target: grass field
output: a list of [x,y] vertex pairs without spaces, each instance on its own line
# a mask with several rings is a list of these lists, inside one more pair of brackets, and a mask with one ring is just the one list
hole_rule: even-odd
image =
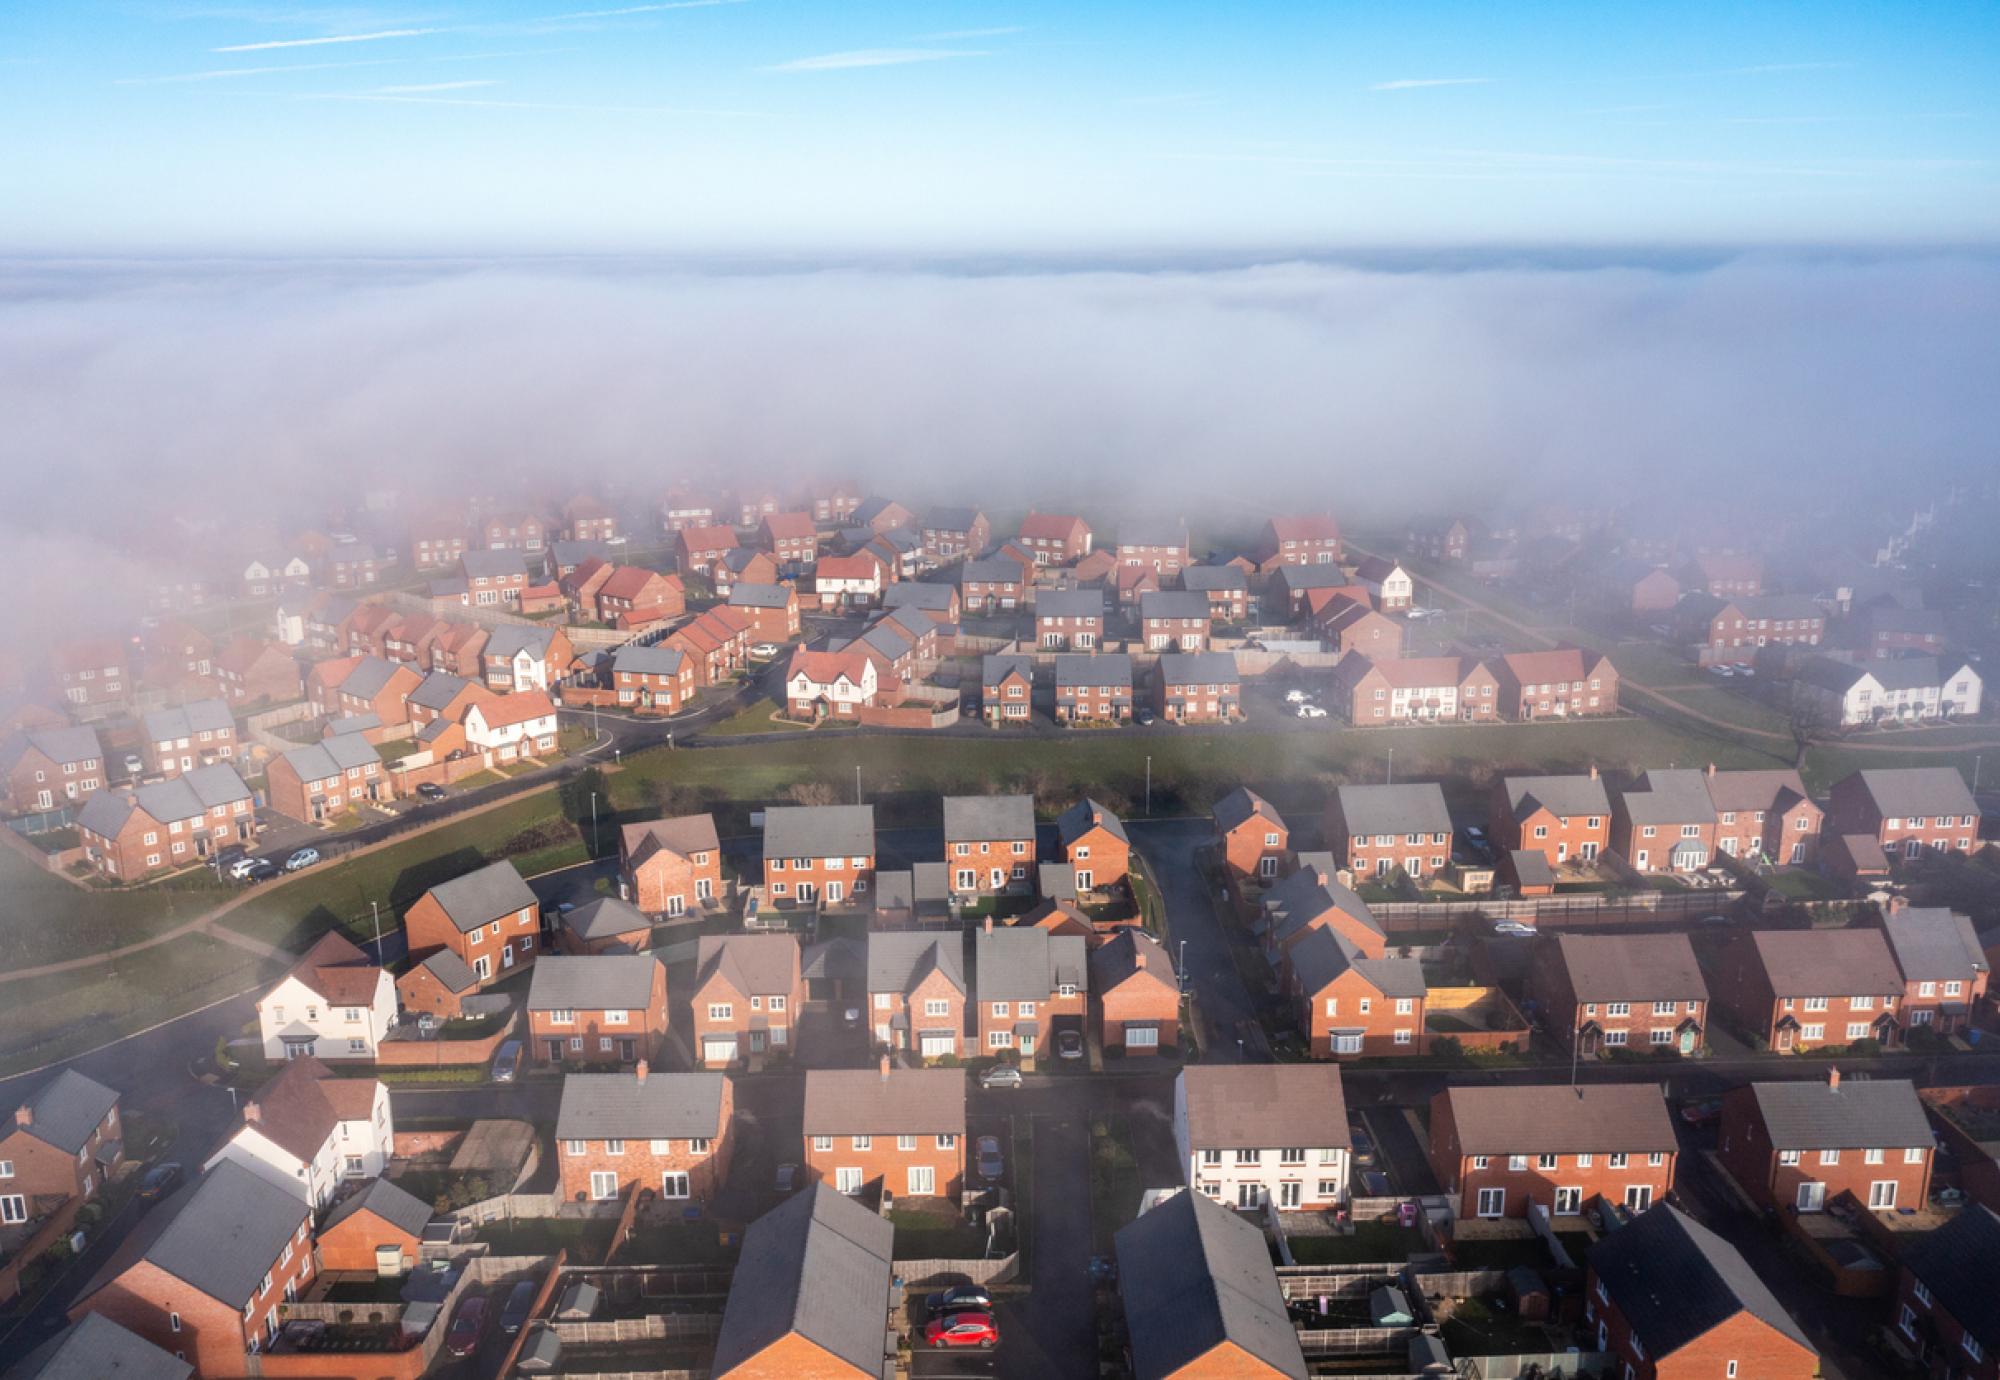
[[18,969],[101,952],[149,938],[211,908],[223,894],[205,872],[170,886],[131,891],[101,891],[80,887],[32,863],[11,848],[0,848],[0,945],[0,968]]

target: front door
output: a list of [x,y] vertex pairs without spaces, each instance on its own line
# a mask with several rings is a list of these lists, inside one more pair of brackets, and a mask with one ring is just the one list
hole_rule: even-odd
[[511,941],[502,947],[502,966],[503,970],[514,966],[515,958],[513,945]]
[[1794,1031],[1788,1028],[1778,1030],[1777,1049],[1782,1052],[1788,1051],[1793,1047],[1794,1039]]
[[638,1052],[636,1039],[620,1039],[619,1045],[621,1061],[628,1063],[636,1062]]
[[553,1062],[560,1062],[563,1056],[564,1042],[561,1038],[548,1040],[549,1059]]

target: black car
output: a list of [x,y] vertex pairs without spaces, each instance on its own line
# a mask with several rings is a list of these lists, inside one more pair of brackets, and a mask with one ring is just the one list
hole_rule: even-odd
[[143,1199],[151,1199],[165,1196],[178,1182],[182,1173],[182,1166],[175,1162],[165,1162],[155,1166],[145,1174],[137,1190],[137,1196]]
[[444,787],[434,782],[422,782],[416,788],[416,794],[426,800],[440,800],[446,798],[447,793]]
[[967,1283],[953,1286],[945,1290],[928,1293],[926,1297],[927,1313],[933,1317],[964,1310],[990,1311],[993,1305],[990,1293],[981,1285]]
[[504,1334],[511,1336],[517,1333],[525,1324],[532,1310],[537,1290],[537,1284],[531,1280],[522,1280],[515,1285],[509,1295],[501,1313],[501,1327]]
[[266,858],[254,859],[241,874],[241,879],[247,882],[262,881],[280,875],[282,870],[277,864]]

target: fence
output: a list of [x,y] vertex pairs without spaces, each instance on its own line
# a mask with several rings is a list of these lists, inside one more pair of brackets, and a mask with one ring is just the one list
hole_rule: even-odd
[[559,627],[578,650],[620,646],[633,637],[633,632],[581,626],[529,618],[492,607],[476,605],[453,606],[439,612],[428,597],[407,591],[389,591],[382,597],[385,601],[406,611],[432,613],[458,621],[469,621],[488,628],[503,626]]
[[492,1222],[520,1218],[617,1218],[623,1213],[620,1200],[570,1202],[558,1191],[547,1193],[508,1193],[468,1205],[449,1215],[450,1219],[476,1226]]
[[712,1312],[661,1314],[647,1314],[639,1317],[600,1321],[551,1323],[553,1330],[566,1345],[626,1343],[648,1341],[705,1341],[714,1338],[719,1331],[722,1316],[719,1308]]
[[1420,1333],[1415,1326],[1374,1328],[1349,1328],[1322,1330],[1300,1330],[1297,1335],[1303,1353],[1307,1358],[1406,1352],[1410,1341]]
[[492,1058],[499,1045],[513,1034],[518,1012],[510,1010],[507,1019],[490,1034],[482,1038],[454,1040],[425,1038],[419,1035],[406,1033],[416,1029],[415,1025],[399,1025],[391,1029],[390,1036],[378,1045],[376,1063],[385,1066],[435,1066],[484,1064]]
[[946,727],[959,722],[960,710],[956,700],[948,706],[936,711],[920,706],[857,706],[854,718],[861,724],[876,727],[928,729]]
[[1613,899],[1600,894],[1559,895],[1511,900],[1487,899],[1438,902],[1371,902],[1370,909],[1389,935],[1425,933],[1452,928],[1456,920],[1516,920],[1539,928],[1575,929],[1683,922],[1690,917],[1729,910],[1744,893],[1738,890],[1691,892],[1646,891]]
[[7,827],[26,837],[58,830],[70,824],[76,812],[66,806],[54,810],[38,812],[6,820]]
[[1009,1283],[1017,1277],[1019,1268],[1019,1253],[1012,1253],[996,1259],[898,1259],[894,1261],[895,1274],[906,1284],[916,1284],[945,1277],[988,1285]]

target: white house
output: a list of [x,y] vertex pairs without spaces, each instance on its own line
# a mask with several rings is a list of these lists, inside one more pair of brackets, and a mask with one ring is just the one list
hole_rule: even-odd
[[503,761],[553,750],[557,741],[558,723],[554,705],[545,691],[535,690],[501,696],[496,699],[474,704],[465,714],[464,729],[468,746],[496,754]]
[[554,630],[530,625],[503,624],[490,628],[487,642],[482,654],[485,678],[490,688],[503,691],[548,690],[559,677],[561,669],[552,664]]
[[303,588],[310,584],[311,568],[302,556],[294,554],[289,556],[264,556],[251,559],[244,568],[241,578],[241,589],[247,597],[265,597],[289,589]]
[[1234,1207],[1256,1208],[1268,1201],[1285,1210],[1327,1209],[1346,1201],[1351,1142],[1339,1068],[1333,1065],[1203,1065],[1184,1069],[1175,1084],[1174,1137],[1189,1185],[1212,1199]]
[[1354,578],[1374,599],[1378,608],[1384,611],[1409,608],[1414,599],[1414,580],[1399,562],[1387,558],[1371,557],[1362,561],[1355,569]]
[[1971,665],[1943,663],[1928,657],[1908,657],[1854,664],[1818,657],[1800,666],[1794,681],[1794,694],[1816,700],[1842,727],[1892,721],[1905,722],[1978,715],[1983,702],[1983,679]]
[[306,598],[302,596],[295,600],[288,600],[276,606],[273,611],[271,628],[274,639],[285,647],[298,647],[306,641],[305,622]]
[[380,1177],[393,1154],[394,1131],[387,1087],[380,1080],[334,1076],[316,1057],[300,1057],[292,1061],[244,1107],[244,1125],[207,1160],[205,1169],[224,1161],[234,1162],[291,1191],[316,1209],[328,1203],[343,1180]]
[[857,650],[817,651],[800,648],[794,653],[787,675],[788,711],[797,718],[822,713],[833,716],[852,716],[857,707],[875,703],[880,689],[876,659]]
[[370,963],[365,954],[338,932],[328,932],[257,1003],[261,1038],[267,1062],[313,1057],[323,1060],[373,1061],[397,1013],[395,984],[386,968]]

